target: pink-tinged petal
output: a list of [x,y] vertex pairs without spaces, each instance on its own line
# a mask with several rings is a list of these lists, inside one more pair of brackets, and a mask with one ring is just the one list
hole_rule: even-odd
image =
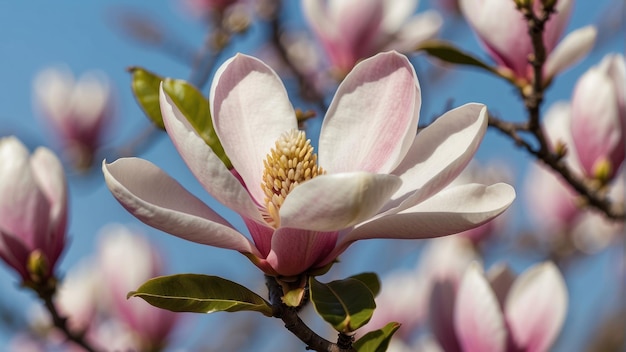
[[353,69],[339,87],[324,120],[319,140],[319,164],[330,173],[357,171],[365,171],[379,173],[389,173],[402,160],[413,141],[416,132],[421,102],[419,85],[414,69],[406,57],[395,52],[386,52],[362,61]]
[[392,211],[396,212],[411,207],[441,190],[456,178],[467,165],[475,153],[487,129],[487,110],[484,105],[471,103],[449,111],[419,133],[404,160],[392,173],[403,179],[403,184],[392,198],[402,202],[398,208]]
[[0,140],[0,229],[19,238],[31,251],[37,248],[44,249],[45,244],[42,240],[49,232],[50,203],[40,188],[30,166],[30,157],[29,152],[23,144],[15,137],[7,137]]
[[563,278],[559,271],[553,263],[547,262],[535,266],[522,273],[512,286],[506,301],[504,311],[512,339],[518,348],[530,352],[548,351],[559,334],[566,315],[568,298],[566,286]]
[[107,185],[114,197],[132,214],[140,220],[148,225],[176,236],[197,243],[259,255],[257,251],[248,239],[238,232],[224,219],[187,191],[178,183],[153,164],[145,160],[136,158],[122,158],[110,164],[103,163],[103,171]]
[[429,319],[432,332],[443,349],[448,352],[461,352],[454,325],[454,310],[456,298],[456,285],[450,280],[438,280],[433,283],[430,294],[429,309]]
[[16,236],[7,233],[0,228],[0,258],[5,261],[8,265],[14,268],[22,278],[26,280],[30,279],[30,275],[28,274],[26,266],[31,250],[24,245]]
[[274,234],[272,238],[272,249],[267,258],[268,262],[277,273],[284,276],[293,276],[298,275],[309,269],[313,269],[324,258],[334,249],[337,237],[337,232],[323,232],[286,228],[279,228]]
[[286,89],[277,74],[263,62],[255,58],[241,54],[237,54],[218,69],[211,88],[211,112],[216,132],[231,162],[244,181],[248,190],[259,205],[264,203],[264,194],[262,188],[263,161],[281,134],[297,128],[297,122],[293,108],[289,100]]
[[462,185],[444,190],[426,201],[399,213],[382,217],[359,226],[339,239],[337,246],[339,251],[343,251],[351,243],[357,240],[376,238],[415,239],[438,237],[457,233],[480,225],[492,219],[506,210],[515,198],[515,191],[509,184],[499,183],[489,186],[474,184]]
[[409,52],[415,49],[419,43],[429,39],[435,38],[441,29],[443,23],[443,19],[437,11],[431,10],[430,11],[426,11],[415,16],[401,27],[398,32],[393,35],[393,40],[389,44],[385,46],[385,50],[396,50],[402,52]]
[[468,268],[460,284],[457,295],[455,305],[454,324],[462,351],[489,351],[494,352],[505,351],[506,345],[506,329],[503,315],[496,297],[478,264],[474,264]]
[[578,62],[590,52],[594,45],[597,34],[597,30],[592,26],[587,26],[574,31],[567,35],[547,58],[544,68],[544,79],[548,80],[564,70]]
[[65,175],[62,164],[52,151],[46,148],[41,147],[36,149],[31,158],[30,162],[33,173],[41,190],[49,201],[51,206],[50,213],[50,233],[46,234],[39,234],[45,237],[40,240],[45,244],[44,248],[48,257],[47,259],[52,263],[56,261],[64,248],[67,222],[68,217],[67,212],[68,205],[67,184]]
[[261,216],[249,193],[233,173],[229,170],[219,158],[197,133],[168,95],[161,88],[160,93],[161,110],[165,126],[172,141],[179,153],[194,175],[203,186],[205,190],[217,200],[229,208],[248,218],[263,221]]
[[[623,149],[623,128],[620,120],[617,95],[612,79],[604,72],[595,66],[585,73],[577,83],[572,98],[572,108],[571,129],[572,137],[582,169],[592,178],[598,163],[604,161],[612,161],[610,157],[616,147]],[[620,151],[623,157],[623,150]]]
[[286,227],[320,231],[336,231],[353,226],[372,217],[376,214],[400,185],[401,181],[397,176],[362,172],[323,175],[318,176],[297,186],[289,193],[279,211],[281,219],[281,227]]

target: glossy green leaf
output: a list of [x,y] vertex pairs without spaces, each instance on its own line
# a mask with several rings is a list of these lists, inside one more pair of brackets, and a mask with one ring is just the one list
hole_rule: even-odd
[[380,291],[381,285],[380,281],[376,273],[370,272],[364,273],[359,274],[349,277],[350,278],[356,279],[364,283],[371,291],[373,296],[376,297]]
[[491,72],[495,73],[494,68],[477,58],[462,51],[450,43],[438,40],[430,40],[421,44],[417,47],[417,51],[422,50],[431,55],[445,62],[462,65],[467,65],[481,68]]
[[159,87],[162,80],[162,77],[140,67],[133,67],[129,69],[132,76],[131,81],[131,87],[134,95],[138,103],[148,118],[158,127],[162,129],[165,129],[160,109],[159,98]]
[[226,155],[214,129],[210,113],[208,100],[192,85],[183,80],[177,80],[168,78],[163,81],[163,88],[190,123],[206,144],[210,146],[215,154],[221,159],[228,168],[232,168],[232,164]]
[[385,352],[387,349],[391,339],[400,326],[400,324],[395,322],[391,322],[381,329],[369,332],[355,342],[352,346],[359,352]]
[[376,306],[372,291],[361,279],[351,278],[329,282],[328,284],[321,283],[311,276],[309,283],[310,291],[310,298],[318,314],[336,330],[340,332],[347,333],[354,331],[367,323],[370,319]]
[[156,307],[176,312],[212,313],[218,311],[234,312],[239,311],[257,311],[267,316],[272,316],[272,309],[270,304],[260,296],[243,286],[236,283],[219,277],[195,274],[181,274],[177,275],[159,277],[148,280],[135,291],[129,292],[128,297],[140,297],[150,304]]

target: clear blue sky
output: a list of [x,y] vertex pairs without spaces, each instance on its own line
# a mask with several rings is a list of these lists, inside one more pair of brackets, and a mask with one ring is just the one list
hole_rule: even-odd
[[[181,9],[177,1],[15,1],[0,0],[0,107],[0,136],[15,134],[32,149],[38,145],[51,145],[51,139],[42,131],[40,122],[32,106],[31,88],[33,78],[38,71],[51,65],[66,64],[76,75],[92,69],[104,70],[109,76],[116,90],[117,120],[106,139],[113,146],[123,144],[149,125],[131,94],[129,86],[130,77],[125,69],[136,64],[165,76],[187,79],[190,70],[172,58],[128,40],[113,25],[115,16],[121,9],[131,9],[144,14],[189,45],[200,47],[204,37],[204,25],[190,18]],[[69,232],[70,246],[61,264],[61,271],[65,271],[82,258],[93,253],[99,228],[110,222],[132,224],[148,235],[166,253],[170,273],[191,272],[219,275],[261,289],[263,285],[263,277],[244,257],[236,253],[189,243],[149,228],[135,220],[112,197],[103,183],[98,168],[88,176],[70,175],[71,208]],[[522,105],[512,89],[501,82],[473,70],[460,69],[452,71],[439,85],[421,84],[425,87],[422,117],[428,119],[444,110],[447,100],[452,99],[455,106],[474,101],[487,104],[492,110],[509,119],[520,120],[523,116]],[[606,252],[576,264],[577,275],[567,278],[571,294],[571,316],[556,351],[569,351],[577,348],[600,312],[608,309],[600,303],[612,297],[608,271],[617,254]],[[167,137],[163,135],[141,156],[159,165],[188,189],[210,204],[215,204],[202,189],[176,153]],[[624,30],[620,34],[603,43],[583,62],[560,77],[547,95],[548,106],[553,101],[569,98],[574,81],[587,68],[596,63],[609,51],[624,51]],[[517,181],[522,180],[529,158],[509,141],[490,130],[476,157],[482,161],[497,159],[508,163],[514,171]],[[398,249],[380,240],[356,245],[348,251],[353,264],[334,268],[338,273],[352,274],[360,271],[373,270],[383,273],[372,258],[382,249]],[[623,0],[586,1],[576,3],[568,30],[599,22],[607,7],[623,6]],[[32,300],[32,295],[17,289],[17,278],[3,266],[0,270],[1,304],[23,312]],[[444,33],[462,47],[483,57],[472,33],[461,22]],[[213,328],[232,317],[226,313],[194,317],[199,326]],[[513,210],[516,228],[529,228],[522,214],[523,195],[520,188],[517,203]],[[246,40],[235,49],[255,55],[250,45],[259,35],[254,27]],[[424,60],[417,58],[417,74],[426,76],[431,68]],[[296,5],[289,23],[295,26],[302,25],[302,17]],[[416,255],[403,253],[407,257],[396,261],[401,265],[411,264]],[[10,337],[11,333],[0,326],[0,346]],[[283,329],[277,320],[266,327],[275,333]],[[529,261],[518,260],[513,264],[520,268],[527,266]],[[200,338],[203,331],[195,329],[192,340]],[[243,225],[231,212],[229,218],[236,224]],[[506,258],[506,253],[499,253],[498,259]],[[214,329],[206,334],[218,334]]]

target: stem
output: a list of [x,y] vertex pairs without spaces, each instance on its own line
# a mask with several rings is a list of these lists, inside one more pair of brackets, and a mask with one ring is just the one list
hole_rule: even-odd
[[[280,319],[285,323],[285,327],[297,337],[306,344],[307,348],[313,350],[320,352],[356,352],[351,345],[352,340],[351,337],[340,333],[338,340],[343,346],[331,342],[318,335],[305,324],[299,317],[296,308],[286,306],[281,299],[283,294],[282,289],[274,277],[266,276],[266,284],[268,288],[270,301],[273,308],[273,316]],[[348,344],[347,340],[351,341]]]
[[[546,59],[546,51],[543,41],[544,28],[546,23],[555,11],[554,4],[543,8],[539,16],[534,13],[532,2],[527,2],[527,4],[519,8],[526,19],[528,24],[528,32],[533,48],[533,53],[529,55],[529,62],[532,67],[533,77],[530,85],[520,88],[520,93],[524,101],[528,115],[528,122],[524,124],[515,124],[503,121],[489,115],[489,125],[497,129],[511,138],[517,145],[522,147],[557,173],[577,191],[585,200],[587,204],[601,211],[609,218],[613,220],[626,220],[626,215],[623,204],[614,204],[596,188],[577,175],[563,162],[563,155],[553,153],[547,140],[540,123],[541,119],[540,109],[543,102],[544,92],[543,69]],[[538,143],[537,149],[520,136],[519,132],[531,133]]]
[[67,339],[73,342],[84,349],[85,351],[92,352],[97,352],[98,350],[91,346],[84,338],[84,332],[76,333],[78,332],[71,331],[67,324],[68,318],[60,315],[53,300],[57,286],[53,283],[57,281],[53,277],[46,283],[40,283],[26,284],[25,286],[29,287],[36,292],[44,304],[44,305],[49,312],[51,316],[54,326],[63,332]]

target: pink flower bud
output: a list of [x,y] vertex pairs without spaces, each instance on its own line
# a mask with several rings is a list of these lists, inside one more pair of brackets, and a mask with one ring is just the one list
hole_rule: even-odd
[[178,317],[176,313],[154,307],[139,299],[126,299],[128,292],[135,290],[146,281],[152,278],[163,274],[160,256],[154,247],[144,238],[124,227],[119,225],[113,225],[106,229],[100,243],[100,249],[99,260],[104,279],[108,283],[107,288],[116,316],[140,336],[146,350],[163,344],[174,327]]
[[579,78],[574,90],[572,98],[572,113],[571,129],[574,145],[583,171],[588,177],[608,180],[612,179],[624,160],[625,155],[626,121],[626,67],[623,55],[612,54],[605,57],[600,64],[591,68]]
[[0,138],[0,258],[17,271],[25,282],[32,281],[44,282],[51,277],[56,263],[65,245],[67,214],[67,187],[64,171],[58,158],[47,148],[39,147],[31,156],[23,144],[15,137]]
[[39,73],[34,82],[34,96],[35,102],[49,126],[52,128],[66,155],[74,164],[81,168],[90,167],[94,151],[100,147],[104,129],[110,122],[113,116],[113,104],[112,93],[107,78],[100,73],[94,72],[86,73],[76,81],[69,70],[49,68]]

